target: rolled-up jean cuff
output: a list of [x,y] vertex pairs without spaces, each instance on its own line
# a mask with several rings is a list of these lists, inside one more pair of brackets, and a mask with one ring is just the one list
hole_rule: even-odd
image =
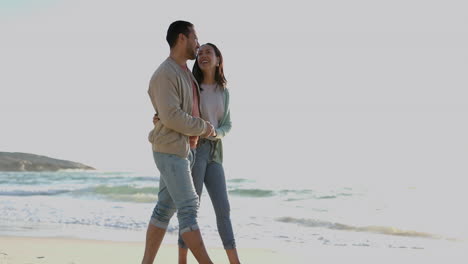
[[191,225],[187,227],[180,229],[180,235],[184,234],[185,232],[196,231],[194,230],[199,230],[199,226],[196,224],[192,225]]
[[184,244],[178,243],[178,246],[181,248],[187,249],[188,247]]
[[224,245],[224,249],[227,250],[231,249],[235,249],[236,247],[235,243],[228,245]]
[[167,229],[169,223],[165,223],[158,220],[154,218],[151,218],[150,220],[150,224],[151,224],[155,226],[163,229]]

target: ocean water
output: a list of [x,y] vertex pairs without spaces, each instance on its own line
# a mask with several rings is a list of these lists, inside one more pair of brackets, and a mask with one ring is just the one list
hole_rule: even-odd
[[[442,248],[465,247],[468,236],[467,219],[465,205],[468,196],[462,186],[445,187],[434,185],[425,186],[345,184],[327,183],[313,184],[305,182],[289,185],[245,178],[229,178],[227,183],[230,197],[232,219],[238,247],[290,248],[305,249],[322,246],[329,247],[394,248],[409,250],[437,250]],[[70,171],[55,172],[0,172],[0,235],[51,237],[67,237],[121,241],[144,241],[146,227],[157,198],[158,176],[131,172]],[[204,192],[201,198],[199,223],[207,245],[222,247],[217,231],[215,219],[209,196]],[[164,243],[176,244],[178,228],[177,218],[173,216]]]

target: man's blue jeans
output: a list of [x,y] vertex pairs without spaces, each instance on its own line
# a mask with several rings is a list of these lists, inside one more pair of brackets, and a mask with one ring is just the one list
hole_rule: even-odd
[[197,222],[197,214],[199,206],[199,198],[195,190],[191,174],[191,170],[195,157],[195,151],[191,150],[187,158],[182,158],[176,155],[172,154],[153,152],[154,159],[160,173],[160,178],[158,200],[153,212],[150,223],[160,228],[166,229],[173,214],[177,211],[177,215],[179,223],[179,232],[181,235],[186,232],[199,229]]

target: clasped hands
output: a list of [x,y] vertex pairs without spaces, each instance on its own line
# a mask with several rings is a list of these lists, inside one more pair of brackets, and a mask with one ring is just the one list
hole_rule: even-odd
[[[210,137],[214,137],[216,136],[216,132],[213,125],[208,121],[205,121],[207,128],[204,134],[203,134],[199,137],[206,138]],[[156,125],[156,123],[160,121],[160,120],[157,114],[156,113],[153,117],[153,124]]]

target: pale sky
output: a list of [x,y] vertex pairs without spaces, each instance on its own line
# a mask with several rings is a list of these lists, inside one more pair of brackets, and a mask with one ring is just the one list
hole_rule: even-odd
[[468,174],[468,141],[468,38],[467,3],[463,1],[232,1],[130,1],[90,0],[6,1],[0,2],[0,122],[0,151],[27,152],[80,162],[105,170],[156,171],[147,135],[151,128],[153,111],[147,92],[150,77],[159,64],[168,56],[169,49],[164,37],[170,22],[180,19],[194,23],[201,43],[210,42],[217,44],[225,57],[225,69],[231,94],[233,130],[225,139],[225,166],[230,178],[259,178],[289,181],[310,176],[311,182],[326,178],[341,181],[395,181],[415,183],[431,179],[460,180]]

